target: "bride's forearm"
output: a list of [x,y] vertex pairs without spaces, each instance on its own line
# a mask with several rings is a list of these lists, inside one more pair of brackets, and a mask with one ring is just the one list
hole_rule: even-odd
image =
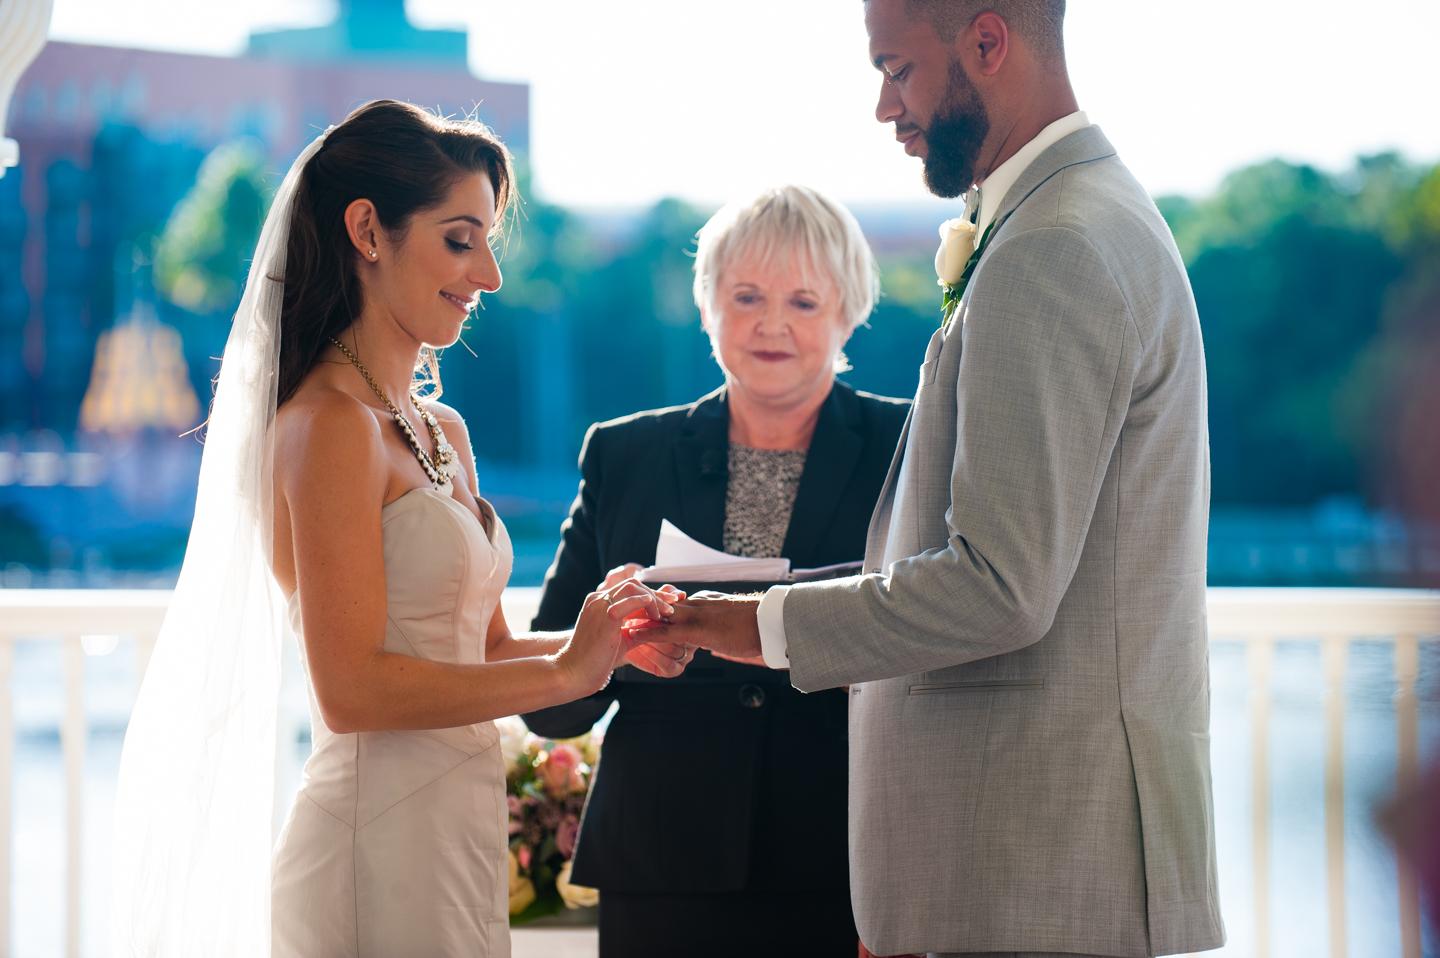
[[509,634],[487,646],[486,659],[491,662],[557,654],[570,640],[572,632],[568,631],[562,632],[538,632]]
[[594,691],[580,687],[552,655],[536,655],[475,665],[457,665],[381,651],[345,674],[328,674],[325,668],[311,668],[316,695],[325,724],[336,733],[447,728],[461,726],[561,704]]

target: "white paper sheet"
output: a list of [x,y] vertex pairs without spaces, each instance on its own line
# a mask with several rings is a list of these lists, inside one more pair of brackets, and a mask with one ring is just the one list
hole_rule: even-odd
[[704,545],[686,534],[666,518],[662,523],[656,550],[656,564],[642,571],[638,577],[643,581],[653,583],[673,582],[786,581],[790,576],[790,560],[785,558],[755,558],[731,555]]

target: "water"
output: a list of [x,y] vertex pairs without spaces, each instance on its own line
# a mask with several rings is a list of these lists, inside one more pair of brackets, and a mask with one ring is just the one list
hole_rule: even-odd
[[[1319,642],[1288,641],[1277,643],[1272,690],[1271,764],[1271,955],[1275,958],[1311,958],[1329,953],[1322,791],[1324,746]],[[63,700],[60,649],[54,642],[17,643],[13,689],[16,723],[12,953],[24,958],[63,954],[65,794],[59,732]],[[1388,796],[1396,772],[1396,723],[1393,708],[1393,650],[1390,642],[1353,642],[1345,691],[1347,936],[1351,958],[1393,958],[1400,955],[1395,857],[1373,825],[1373,809]],[[1212,748],[1221,896],[1230,944],[1213,954],[1227,958],[1249,958],[1255,954],[1251,851],[1249,690],[1245,646],[1237,641],[1212,644]],[[87,658],[86,697],[90,736],[87,744],[83,855],[82,954],[89,958],[108,956],[109,832],[123,730],[136,693],[134,649],[124,640],[108,655]],[[294,647],[287,650],[282,699],[282,750],[277,766],[283,807],[294,793],[309,746],[308,708]],[[1430,762],[1440,758],[1440,641],[1421,644],[1421,745]],[[1440,958],[1440,939],[1427,928],[1425,958]]]

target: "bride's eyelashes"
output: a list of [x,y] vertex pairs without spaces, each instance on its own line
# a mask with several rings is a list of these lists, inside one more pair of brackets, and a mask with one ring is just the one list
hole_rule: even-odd
[[446,238],[446,242],[453,252],[460,253],[474,249],[473,244],[464,243],[450,238]]

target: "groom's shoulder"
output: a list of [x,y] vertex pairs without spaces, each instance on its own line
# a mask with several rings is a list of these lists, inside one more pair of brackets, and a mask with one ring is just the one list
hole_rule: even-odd
[[[1046,257],[1045,269],[1071,269],[1086,273],[1090,283],[1070,282],[1067,288],[1078,289],[1109,287],[1119,293],[1143,338],[1173,319],[1193,320],[1194,305],[1183,262],[1168,226],[1151,198],[1116,154],[1112,154],[1059,169],[1017,207],[1000,240],[1005,242],[1025,235],[1065,237],[1064,241],[1026,243],[1018,247]],[[1068,250],[1068,255],[1053,255],[1056,249]]]
[[1171,232],[1153,200],[1117,155],[1112,154],[1062,168],[1040,185],[1015,211],[1012,234],[1034,229],[1055,228],[1068,230],[1081,236],[1114,270],[1123,271],[1160,260],[1171,267],[1183,269]]

